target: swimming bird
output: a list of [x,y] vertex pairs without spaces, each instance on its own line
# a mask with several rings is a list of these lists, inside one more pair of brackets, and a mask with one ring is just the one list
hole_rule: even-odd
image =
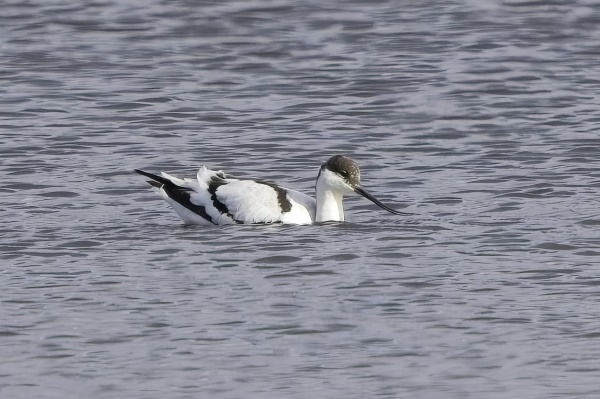
[[268,182],[257,180],[238,179],[221,171],[210,170],[203,166],[199,170],[195,179],[189,178],[182,179],[163,172],[158,176],[135,168],[135,172],[149,178],[148,182],[157,193],[170,204],[185,224],[200,224],[209,225],[271,223],[308,224],[315,222],[344,221],[343,196],[356,193],[364,197],[390,213],[398,215],[407,215],[383,204],[361,186],[359,167],[351,158],[341,155],[335,155],[321,166],[316,182],[316,199],[302,193]]

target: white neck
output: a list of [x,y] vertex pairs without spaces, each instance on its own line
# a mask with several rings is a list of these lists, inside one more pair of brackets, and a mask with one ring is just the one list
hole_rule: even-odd
[[315,222],[336,221],[344,221],[343,194],[337,190],[333,190],[331,186],[327,183],[327,179],[322,172],[321,177],[317,180],[316,189],[316,211]]

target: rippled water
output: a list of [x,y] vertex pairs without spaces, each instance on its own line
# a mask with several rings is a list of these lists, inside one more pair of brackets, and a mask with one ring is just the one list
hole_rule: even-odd
[[[0,15],[0,218],[1,280],[0,303],[0,398],[28,398],[597,398],[600,394],[600,208],[599,100],[600,3],[593,1],[351,1],[347,2],[285,1],[112,1],[7,0]],[[363,184],[385,202],[417,214],[408,218],[389,215],[359,197],[347,200],[348,223],[307,226],[186,227],[131,169],[193,175],[200,164],[275,181],[311,194],[319,164],[336,152],[351,155],[363,168]]]

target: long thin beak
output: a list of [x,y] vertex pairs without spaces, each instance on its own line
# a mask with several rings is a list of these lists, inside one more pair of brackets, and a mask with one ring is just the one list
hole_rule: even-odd
[[369,200],[381,208],[393,214],[400,215],[413,215],[410,213],[406,213],[398,211],[387,206],[382,203],[378,200],[361,186],[356,186],[354,190],[356,193],[360,195]]

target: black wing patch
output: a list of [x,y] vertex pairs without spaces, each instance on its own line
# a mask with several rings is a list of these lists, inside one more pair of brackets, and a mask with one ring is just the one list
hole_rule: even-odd
[[169,197],[187,209],[200,216],[211,223],[216,224],[207,213],[205,207],[191,203],[191,196],[194,191],[188,188],[178,186],[168,179],[161,176],[156,175],[136,169],[134,171],[139,174],[152,179],[147,182],[154,187],[160,188],[162,187]]
[[211,195],[211,199],[213,202],[213,206],[222,214],[224,214],[231,218],[234,222],[238,224],[242,224],[243,222],[236,220],[232,214],[229,211],[226,205],[219,200],[216,193],[217,189],[222,186],[228,184],[228,182],[224,180],[225,176],[222,172],[212,177],[208,187],[208,191]]
[[262,184],[270,187],[276,191],[279,205],[283,214],[290,211],[292,207],[291,203],[288,199],[286,190],[273,183],[265,181],[255,180],[256,183]]

